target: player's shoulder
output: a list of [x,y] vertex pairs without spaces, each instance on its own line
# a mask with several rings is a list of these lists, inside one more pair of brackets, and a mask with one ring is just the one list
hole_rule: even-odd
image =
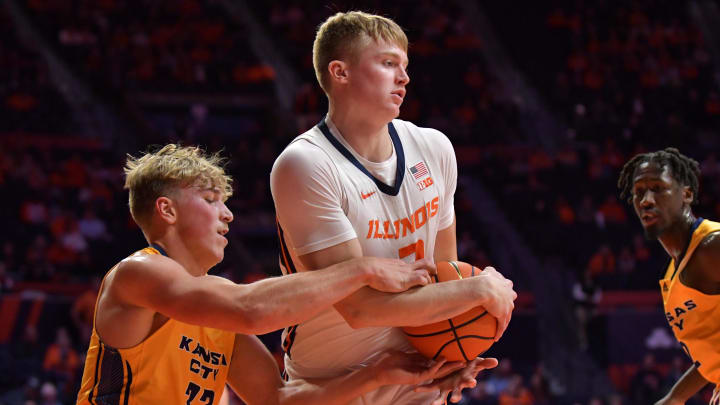
[[425,144],[433,150],[448,151],[452,151],[453,147],[449,138],[442,132],[436,129],[427,127],[421,127],[409,121],[399,119],[395,119],[392,121],[396,129],[403,130],[410,136],[420,143]]
[[412,122],[404,120],[398,119],[394,119],[392,122],[396,128],[400,127],[405,129],[412,135],[414,135],[432,138],[441,138],[448,139],[446,135],[440,131],[436,129],[427,127],[422,127],[417,125]]
[[323,137],[322,133],[315,127],[314,127],[292,140],[279,155],[273,165],[271,172],[271,177],[280,172],[285,174],[298,173],[308,174],[321,170],[326,170],[331,166],[332,160],[322,145]]
[[114,268],[110,270],[106,278],[105,285],[105,289],[128,288],[133,288],[139,284],[147,284],[162,283],[173,276],[176,271],[185,271],[180,264],[173,260],[160,254],[149,254],[142,250],[132,254],[119,262]]
[[720,229],[711,232],[704,236],[693,253],[692,262],[692,267],[697,269],[708,278],[714,281],[720,281],[720,276],[716,271],[717,263],[720,263]]
[[698,246],[695,251],[694,255],[699,255],[705,257],[711,257],[715,258],[720,259],[720,229],[711,232],[704,236],[702,240],[699,242]]

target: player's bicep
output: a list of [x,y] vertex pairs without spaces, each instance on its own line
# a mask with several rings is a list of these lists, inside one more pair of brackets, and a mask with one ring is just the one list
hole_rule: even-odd
[[436,142],[435,146],[439,155],[444,187],[441,191],[440,200],[439,225],[441,229],[445,229],[450,226],[453,221],[455,216],[454,205],[454,198],[457,187],[457,179],[458,175],[457,162],[453,146],[449,139],[443,134],[438,132],[438,136],[435,138]]
[[279,403],[279,393],[283,385],[277,364],[272,355],[260,340],[256,336],[240,334],[236,335],[232,359],[228,371],[228,383],[235,393],[248,405],[273,405]]
[[333,165],[320,150],[314,151],[309,145],[292,145],[296,147],[286,149],[276,161],[271,173],[271,189],[277,216],[285,238],[289,238],[284,242],[291,242],[297,254],[302,255],[323,249],[357,237],[346,215],[342,188]]
[[178,263],[166,258],[154,258],[141,262],[130,263],[118,268],[112,283],[113,293],[123,305],[146,308],[182,322],[230,330],[242,330],[252,324],[250,317],[252,309],[244,307],[243,290],[247,288],[220,277],[206,275],[201,277],[193,277]]
[[457,252],[456,229],[456,221],[454,217],[453,218],[452,224],[448,227],[437,232],[435,246],[433,254],[434,260],[436,263],[442,261],[454,261],[458,260]]
[[363,256],[362,248],[357,238],[353,239],[319,250],[299,256],[299,258],[305,268],[313,270],[323,269],[332,265]]

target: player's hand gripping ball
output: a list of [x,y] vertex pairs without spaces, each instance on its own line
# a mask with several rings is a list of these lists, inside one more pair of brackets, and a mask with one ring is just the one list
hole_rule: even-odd
[[[494,339],[497,329],[497,320],[485,310],[481,305],[450,319],[421,326],[402,328],[408,340],[420,353],[429,358],[436,359],[442,356],[450,362],[455,361],[467,362],[482,354],[494,343]],[[467,263],[458,261],[436,263],[437,269],[437,275],[432,277],[434,282],[457,280],[478,275],[482,270]]]

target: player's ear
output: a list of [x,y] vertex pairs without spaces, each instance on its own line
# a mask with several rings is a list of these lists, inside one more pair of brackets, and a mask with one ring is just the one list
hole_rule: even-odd
[[161,196],[156,199],[154,208],[157,214],[162,220],[168,224],[174,224],[177,220],[177,208],[173,200],[165,196]]
[[347,83],[348,77],[349,77],[348,70],[348,66],[346,62],[339,60],[332,60],[328,65],[328,70],[330,78],[333,82],[343,83]]
[[683,189],[683,201],[688,204],[691,204],[694,198],[694,194],[689,186],[684,186]]

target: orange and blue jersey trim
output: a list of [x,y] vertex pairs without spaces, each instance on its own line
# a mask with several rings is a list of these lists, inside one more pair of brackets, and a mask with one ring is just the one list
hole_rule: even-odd
[[281,227],[277,218],[276,219],[276,223],[281,252],[280,253],[280,259],[283,265],[290,275],[298,272],[294,264],[290,253],[286,243],[284,233]]
[[[276,224],[278,231],[278,235],[280,247],[280,259],[283,265],[290,275],[298,272],[294,264],[285,240],[285,236],[277,218],[276,219]],[[298,325],[292,325],[286,329],[286,336],[282,344],[283,351],[291,358],[291,349],[295,339],[296,332]],[[282,377],[286,378],[286,374]]]
[[153,244],[150,244],[150,247],[156,250],[157,252],[166,257],[169,257],[165,250],[159,245],[155,243],[151,243]]

